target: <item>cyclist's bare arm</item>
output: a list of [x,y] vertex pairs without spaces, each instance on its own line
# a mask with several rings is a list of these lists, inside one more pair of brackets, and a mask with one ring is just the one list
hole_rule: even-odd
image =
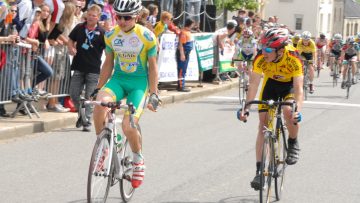
[[[149,68],[149,85],[150,95],[153,94],[158,94],[158,68],[157,63],[156,56],[152,57],[150,57],[148,58]],[[148,107],[150,110],[155,112],[157,110],[150,104],[148,104]]]
[[155,93],[157,94],[158,90],[158,68],[157,63],[155,55],[154,57],[150,57],[148,58],[149,68],[149,84],[150,94]]
[[297,111],[300,112],[302,108],[303,100],[303,76],[298,76],[293,78],[293,84],[295,100],[297,104]]
[[105,52],[106,53],[106,57],[100,73],[100,75],[98,83],[97,88],[102,88],[108,80],[112,74],[114,65],[114,54],[112,51],[111,53]]
[[[246,101],[251,101],[255,99],[258,89],[258,87],[260,83],[262,75],[254,72],[251,72],[250,81],[248,91],[246,98]],[[248,108],[249,110],[250,106],[246,107],[243,108],[246,108],[245,111],[242,111],[240,116],[240,120],[242,121],[246,121],[247,119],[247,115],[245,114]]]

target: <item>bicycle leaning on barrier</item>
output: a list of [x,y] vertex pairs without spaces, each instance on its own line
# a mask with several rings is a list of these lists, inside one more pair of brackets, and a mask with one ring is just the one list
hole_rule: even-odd
[[[258,104],[268,106],[267,121],[265,126],[263,126],[264,140],[261,151],[260,174],[260,184],[259,193],[260,203],[265,202],[270,202],[270,198],[272,187],[272,179],[274,179],[274,188],[275,192],[276,200],[280,200],[281,196],[284,186],[284,182],[285,170],[287,165],[286,161],[288,148],[286,143],[288,132],[283,120],[282,115],[282,106],[291,106],[292,112],[293,113],[297,111],[296,103],[295,101],[289,102],[269,100],[267,101],[252,100],[243,105],[241,111],[238,111],[238,119],[240,119],[240,113],[244,111],[247,116],[250,113],[244,109],[248,109],[251,104]],[[275,121],[275,127],[273,126]],[[245,122],[247,120],[242,120]]]

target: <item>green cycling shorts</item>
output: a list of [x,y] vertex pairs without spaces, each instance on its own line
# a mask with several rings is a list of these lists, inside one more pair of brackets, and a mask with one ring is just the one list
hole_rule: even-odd
[[[148,94],[148,81],[147,77],[127,77],[122,75],[121,77],[114,75],[112,77],[101,90],[111,94],[114,101],[119,101],[127,97],[127,104],[132,103],[136,109],[135,117],[139,119],[144,109],[146,103],[146,99]],[[130,115],[127,111],[125,115]]]

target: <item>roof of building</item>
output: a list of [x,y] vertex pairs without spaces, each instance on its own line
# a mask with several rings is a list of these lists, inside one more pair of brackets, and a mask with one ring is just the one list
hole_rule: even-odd
[[360,18],[360,4],[354,0],[345,0],[345,10],[344,15],[345,13],[345,18],[351,18],[355,17],[356,18]]

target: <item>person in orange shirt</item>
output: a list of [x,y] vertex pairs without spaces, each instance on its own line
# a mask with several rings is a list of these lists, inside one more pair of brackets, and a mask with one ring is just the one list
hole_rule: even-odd
[[181,31],[179,35],[179,39],[178,48],[176,52],[177,67],[178,73],[178,83],[177,90],[180,91],[185,92],[189,92],[190,90],[191,89],[185,87],[185,77],[189,61],[189,57],[190,53],[193,48],[193,40],[194,42],[191,32],[191,30],[194,25],[194,21],[192,19],[188,19],[185,21],[185,25],[184,27]]

